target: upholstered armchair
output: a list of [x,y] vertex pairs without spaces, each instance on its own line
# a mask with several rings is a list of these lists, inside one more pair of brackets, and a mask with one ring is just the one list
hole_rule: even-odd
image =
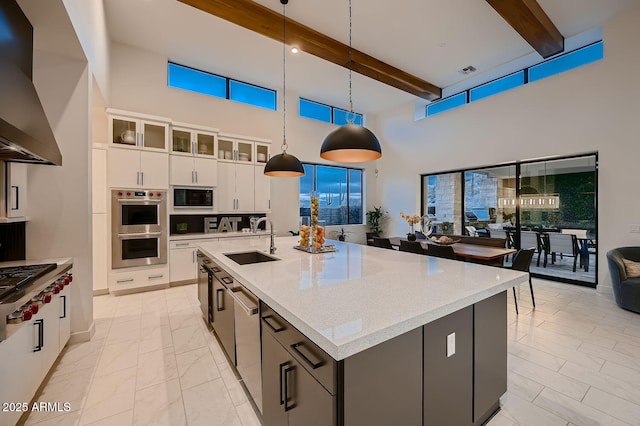
[[628,278],[622,258],[636,262],[640,262],[640,247],[620,247],[607,252],[607,259],[612,281],[613,290],[616,302],[621,308],[635,312],[640,314],[640,277]]

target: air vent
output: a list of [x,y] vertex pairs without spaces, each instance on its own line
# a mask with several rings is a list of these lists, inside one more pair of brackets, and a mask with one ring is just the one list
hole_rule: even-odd
[[464,74],[469,74],[476,71],[477,70],[474,66],[470,65],[458,71],[461,73]]

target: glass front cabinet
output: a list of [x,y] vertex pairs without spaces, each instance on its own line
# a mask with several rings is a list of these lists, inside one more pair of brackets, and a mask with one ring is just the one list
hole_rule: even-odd
[[171,140],[171,153],[181,155],[192,155],[205,158],[217,158],[218,134],[218,129],[190,125],[182,123],[176,123],[172,123]]
[[107,111],[109,119],[108,136],[109,143],[118,148],[143,149],[166,152],[169,130],[169,119],[124,111],[109,109]]

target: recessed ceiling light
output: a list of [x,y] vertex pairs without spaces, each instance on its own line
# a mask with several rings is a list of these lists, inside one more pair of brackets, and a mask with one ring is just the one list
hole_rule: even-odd
[[477,70],[474,66],[470,65],[458,71],[463,74],[468,74],[476,71]]
[[292,47],[291,49],[291,53],[295,54],[299,53],[299,49],[296,47]]

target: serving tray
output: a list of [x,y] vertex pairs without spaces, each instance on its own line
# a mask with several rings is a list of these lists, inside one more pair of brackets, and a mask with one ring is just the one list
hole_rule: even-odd
[[318,249],[314,249],[314,248],[297,245],[292,248],[303,251],[309,253],[313,254],[324,253],[336,252],[337,250],[334,245],[323,246],[322,248]]

